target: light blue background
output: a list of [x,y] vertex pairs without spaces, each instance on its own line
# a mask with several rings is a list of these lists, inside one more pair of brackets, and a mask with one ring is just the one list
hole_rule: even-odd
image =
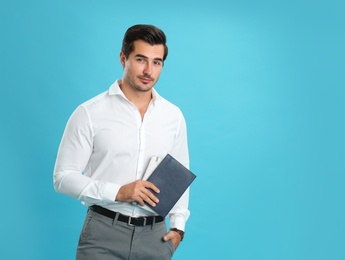
[[170,52],[156,90],[165,97],[182,108],[188,124],[191,168],[198,176],[192,187],[190,208],[192,213],[188,223],[186,237],[173,259],[297,260],[345,260],[344,158],[345,104],[345,3],[339,0],[292,1],[254,0],[232,1],[134,1],[48,0],[15,1],[3,0],[0,5],[1,123],[0,131],[1,145],[0,153],[1,167],[0,195],[1,199],[1,259],[74,259],[76,245],[86,210],[79,202],[53,191],[52,175],[57,149],[68,117],[79,104],[107,89],[111,83],[123,74],[118,58],[124,31],[135,23],[149,23],[157,25],[167,33]]

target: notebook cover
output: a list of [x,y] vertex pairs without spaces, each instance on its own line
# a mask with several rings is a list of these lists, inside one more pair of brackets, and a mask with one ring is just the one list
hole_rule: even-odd
[[150,204],[146,204],[155,211],[158,215],[165,217],[170,211],[174,206],[179,199],[194,180],[197,177],[192,172],[171,156],[172,155],[167,154],[152,173],[147,180],[151,182],[156,185],[159,189],[161,193],[156,193],[152,191],[159,200],[159,201],[154,208]]

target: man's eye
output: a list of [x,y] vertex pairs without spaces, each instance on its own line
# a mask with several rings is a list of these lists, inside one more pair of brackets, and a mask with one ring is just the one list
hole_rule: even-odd
[[154,65],[158,66],[162,66],[162,62],[160,61],[154,61]]
[[137,61],[141,63],[143,63],[145,60],[142,58],[137,58]]

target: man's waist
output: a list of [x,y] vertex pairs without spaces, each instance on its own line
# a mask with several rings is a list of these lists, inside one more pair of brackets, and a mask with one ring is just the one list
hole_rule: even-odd
[[133,217],[124,215],[118,212],[113,211],[102,207],[97,205],[94,205],[89,207],[89,209],[97,213],[107,217],[109,218],[116,219],[119,221],[124,222],[131,226],[143,226],[150,225],[156,223],[162,222],[166,218],[159,216],[147,216]]

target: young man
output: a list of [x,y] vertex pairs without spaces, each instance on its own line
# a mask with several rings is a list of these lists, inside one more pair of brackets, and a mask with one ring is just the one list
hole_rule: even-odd
[[54,186],[56,191],[73,197],[89,207],[85,222],[81,233],[77,250],[77,259],[85,260],[135,259],[170,259],[183,237],[186,222],[189,216],[188,204],[189,196],[189,188],[168,215],[171,229],[167,232],[165,219],[139,206],[148,203],[154,206],[159,202],[156,196],[150,191],[159,192],[158,188],[150,182],[141,180],[149,161],[152,156],[164,157],[168,153],[189,168],[189,161],[185,120],[179,108],[162,98],[153,88],[159,77],[168,53],[165,34],[153,25],[135,25],[127,30],[123,40],[120,61],[124,69],[122,79],[117,81],[105,92],[80,105],[74,112],[68,122],[60,145],[54,172]]

